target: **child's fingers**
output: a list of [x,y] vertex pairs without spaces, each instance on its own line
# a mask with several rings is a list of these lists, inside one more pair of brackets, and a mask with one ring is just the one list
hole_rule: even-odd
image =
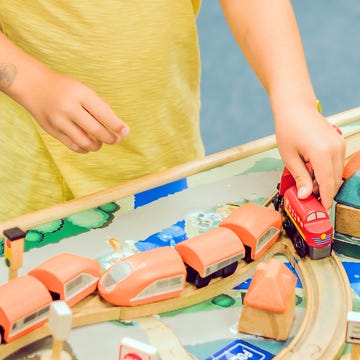
[[[111,134],[117,137],[122,137],[126,136],[129,132],[129,128],[126,123],[117,116],[113,111],[111,107],[100,98],[95,95],[92,100],[82,104],[85,110],[104,127]],[[108,143],[113,143],[114,142],[102,141]],[[109,137],[106,135],[107,139]]]
[[64,121],[60,122],[60,126],[55,128],[53,127],[46,129],[49,133],[61,142],[70,149],[76,152],[81,153],[86,153],[90,151],[96,151],[100,149],[102,145],[102,142],[90,136],[85,132],[76,124],[75,124],[70,121]]
[[298,154],[295,154],[291,157],[287,157],[283,159],[286,167],[290,172],[295,180],[298,194],[299,199],[304,199],[308,197],[312,193],[313,189],[313,183],[312,176],[309,172],[305,164]]

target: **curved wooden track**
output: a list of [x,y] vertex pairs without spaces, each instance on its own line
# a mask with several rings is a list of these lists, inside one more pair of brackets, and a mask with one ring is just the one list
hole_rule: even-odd
[[[300,259],[296,253],[290,240],[283,235],[262,258],[249,264],[242,261],[236,272],[230,277],[223,279],[214,279],[206,288],[198,289],[188,284],[180,297],[155,303],[132,307],[115,307],[105,302],[95,293],[85,299],[73,308],[73,328],[113,320],[132,320],[166,312],[193,305],[211,298],[229,290],[250,277],[258,263],[277,254],[282,254],[286,256],[297,272],[302,282],[305,292],[306,306],[305,317],[295,337],[290,344],[277,355],[276,359],[309,359],[334,360],[340,354],[344,344],[347,312],[351,310],[352,303],[351,292],[347,276],[340,261],[334,253],[328,258],[320,260]],[[4,358],[24,346],[50,335],[46,324],[12,343],[0,345],[0,358]],[[184,350],[179,343],[171,349],[172,359],[184,360]],[[158,342],[159,351],[164,353],[169,346],[165,343]],[[171,330],[164,327],[161,333],[166,332],[167,336],[173,338]],[[147,327],[151,329],[151,324],[158,320],[146,320]],[[155,329],[162,326],[158,325],[152,325]],[[180,357],[175,357],[177,352]]]
[[293,360],[297,359],[301,360],[308,359],[331,360],[335,359],[340,355],[345,343],[345,338],[347,318],[347,314],[352,308],[352,295],[347,275],[339,259],[333,252],[331,257],[313,261],[308,258],[301,260],[294,256],[291,261],[299,276],[305,290],[306,311],[305,316],[300,328],[292,342],[277,355],[275,359],[289,359]]

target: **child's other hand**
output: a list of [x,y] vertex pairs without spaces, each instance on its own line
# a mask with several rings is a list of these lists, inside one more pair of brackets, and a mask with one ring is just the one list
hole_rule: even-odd
[[84,153],[91,151],[96,151],[100,149],[103,143],[110,144],[115,144],[119,142],[122,137],[128,135],[129,129],[125,123],[115,115],[110,106],[94,91],[82,83],[74,79],[49,71],[45,71],[37,81],[36,87],[32,89],[31,98],[23,101],[23,105],[27,108],[41,127],[47,132],[75,152]]
[[[332,205],[334,196],[335,196],[342,182],[342,177],[345,160],[345,142],[343,138],[336,130],[316,109],[304,108],[306,109],[296,108],[286,114],[282,113],[278,113],[276,117],[276,134],[279,151],[285,166],[286,166],[296,180],[299,198],[307,198],[312,192],[319,193],[323,206],[329,211]],[[311,162],[315,177],[315,184],[304,163]]]

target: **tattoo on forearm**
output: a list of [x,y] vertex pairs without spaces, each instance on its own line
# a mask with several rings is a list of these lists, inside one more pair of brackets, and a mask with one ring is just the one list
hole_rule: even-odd
[[16,77],[17,73],[17,69],[15,65],[13,64],[7,63],[4,63],[0,64],[0,89],[6,90],[5,89],[9,88],[14,81]]

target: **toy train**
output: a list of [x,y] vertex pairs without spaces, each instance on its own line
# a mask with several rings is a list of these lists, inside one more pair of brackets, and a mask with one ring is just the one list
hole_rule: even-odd
[[234,273],[241,259],[254,260],[260,257],[277,239],[281,233],[282,219],[280,212],[251,202],[236,209],[220,223],[218,227],[192,238],[184,240],[174,247],[166,246],[141,252],[120,260],[102,274],[99,263],[95,260],[76,255],[64,253],[54,256],[22,276],[15,278],[0,286],[0,343],[12,341],[42,325],[47,319],[51,302],[57,300],[65,300],[69,306],[73,306],[93,292],[97,290],[100,296],[110,303],[117,306],[133,306],[178,297],[184,289],[187,280],[198,288],[205,286],[215,277],[226,277]]
[[96,290],[101,270],[100,264],[95,260],[72,254],[65,253],[54,256],[30,271],[28,274],[15,278],[0,286],[0,343],[13,341],[34,329],[40,326],[47,321],[51,303],[56,300],[63,300],[67,302],[69,306],[72,306]]
[[[318,198],[313,193],[307,199],[299,199],[297,195],[297,190],[295,180],[286,168],[283,171],[276,195],[272,199],[273,204],[275,209],[280,211],[283,215],[283,227],[286,233],[293,243],[296,250],[300,257],[304,257],[308,254],[311,259],[320,259],[330,256],[332,248],[333,238],[333,228],[328,214]],[[311,171],[311,165],[307,164],[309,170]]]

